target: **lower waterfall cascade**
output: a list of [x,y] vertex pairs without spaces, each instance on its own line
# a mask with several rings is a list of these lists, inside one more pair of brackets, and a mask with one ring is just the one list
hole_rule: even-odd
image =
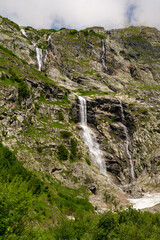
[[87,125],[87,108],[86,99],[80,96],[78,96],[78,97],[80,104],[80,114],[81,126],[83,130],[83,139],[86,146],[88,147],[92,161],[99,167],[101,173],[107,176],[105,162],[103,158],[103,154],[99,147],[99,145],[97,142],[96,135]]
[[121,113],[123,128],[124,128],[124,132],[126,137],[125,142],[125,149],[126,155],[129,161],[130,171],[131,180],[134,180],[135,178],[134,167],[132,157],[129,151],[130,140],[127,127],[123,124],[123,122],[125,122],[124,110],[123,109],[122,102],[118,97],[118,100],[120,104]]

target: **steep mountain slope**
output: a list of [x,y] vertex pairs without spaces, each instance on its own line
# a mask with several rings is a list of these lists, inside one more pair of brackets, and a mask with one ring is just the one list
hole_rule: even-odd
[[[124,29],[107,31],[99,27],[90,28],[81,31],[62,29],[58,31],[52,30],[37,30],[30,27],[22,28],[5,18],[0,18],[0,33],[0,71],[1,76],[0,83],[0,96],[1,142],[15,152],[17,157],[26,168],[34,170],[40,176],[48,172],[51,177],[72,188],[78,188],[83,185],[89,189],[90,193],[89,199],[99,211],[104,211],[112,204],[116,206],[119,201],[122,206],[128,203],[126,194],[121,189],[134,195],[149,190],[159,190],[160,152],[160,119],[159,115],[160,95],[160,32],[154,28],[142,27],[131,27]],[[83,141],[80,123],[80,105],[77,95],[84,96],[87,101],[87,118],[88,124],[96,134],[98,142],[102,151],[109,178],[100,173],[99,169],[93,164],[88,150]],[[116,198],[109,197],[112,201],[106,202],[108,194]]]

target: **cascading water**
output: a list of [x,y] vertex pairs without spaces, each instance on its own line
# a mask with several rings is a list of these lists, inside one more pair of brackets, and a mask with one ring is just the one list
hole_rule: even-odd
[[22,34],[26,37],[27,37],[27,35],[24,29],[21,29]]
[[[136,179],[135,178],[134,169],[132,158],[131,155],[129,151],[129,148],[130,140],[127,128],[123,123],[124,132],[126,137],[125,142],[125,147],[126,155],[129,161],[130,169],[130,175],[132,180]],[[124,112],[122,102],[119,98],[118,100],[120,104],[121,114],[122,119],[122,123],[126,122],[125,121],[125,119]]]
[[99,147],[99,145],[97,142],[95,133],[87,126],[87,110],[86,101],[84,97],[78,96],[80,103],[80,110],[81,126],[83,130],[83,137],[85,145],[89,148],[89,150],[91,157],[92,161],[98,166],[102,174],[107,175],[106,172],[106,168],[105,163],[103,159],[103,154]]
[[50,34],[47,40],[48,42],[51,38],[52,34]]
[[41,71],[42,65],[43,54],[42,49],[38,48],[35,44],[36,48],[36,54],[38,66],[38,70]]
[[104,71],[107,72],[106,61],[106,52],[105,41],[103,38],[102,40],[101,44],[102,42],[102,47],[101,60]]
[[[36,55],[38,66],[38,70],[41,71],[43,60],[43,54],[42,49],[38,48],[35,43],[32,43],[36,49]],[[22,34],[26,37],[28,38],[28,37],[24,29],[21,29]],[[46,54],[48,54],[48,52],[46,49]],[[46,57],[47,59],[47,56]]]

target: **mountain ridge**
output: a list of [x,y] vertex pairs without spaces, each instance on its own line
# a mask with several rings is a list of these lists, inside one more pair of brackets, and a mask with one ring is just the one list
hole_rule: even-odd
[[[159,147],[160,137],[159,101],[160,47],[160,33],[156,28],[140,27],[131,27],[124,29],[106,31],[100,27],[94,27],[79,31],[67,29],[62,29],[58,31],[50,30],[37,30],[30,27],[23,27],[26,37],[19,26],[1,17],[0,26],[1,32],[0,41],[1,61],[0,65],[1,75],[1,141],[11,149],[15,150],[18,160],[23,161],[25,156],[24,166],[38,172],[47,172],[54,178],[70,187],[79,187],[83,185],[87,187],[91,193],[94,187],[97,193],[89,196],[94,207],[98,206],[100,213],[109,207],[104,200],[104,192],[113,190],[117,200],[123,205],[128,204],[127,195],[119,189],[119,185],[125,192],[138,196],[147,191],[159,191],[159,171],[160,151]],[[89,126],[93,129],[96,134],[99,145],[104,154],[107,171],[114,183],[108,183],[91,161],[88,150],[84,145],[79,124],[80,120],[79,101],[75,94],[84,96],[87,101],[87,118]],[[42,51],[42,71],[38,71],[38,65],[36,47]],[[129,153],[134,166],[135,180],[131,180],[130,173]],[[60,146],[67,153],[67,159],[63,159],[59,150]]]

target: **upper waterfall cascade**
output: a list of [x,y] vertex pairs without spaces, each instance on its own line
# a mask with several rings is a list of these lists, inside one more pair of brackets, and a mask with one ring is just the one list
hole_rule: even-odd
[[80,110],[81,126],[83,130],[83,137],[85,145],[89,148],[89,150],[91,157],[92,161],[98,166],[102,174],[107,175],[106,170],[106,168],[105,163],[103,158],[103,154],[99,147],[99,143],[98,145],[96,138],[96,134],[87,126],[87,110],[86,99],[80,96],[78,96],[80,103]]
[[[130,140],[127,127],[123,124],[124,132],[126,137],[125,142],[125,147],[126,155],[129,161],[130,169],[130,175],[132,180],[134,180],[135,179],[134,168],[132,157],[129,150]],[[118,100],[120,104],[121,113],[122,121],[123,122],[125,121],[125,117],[123,108],[122,103],[122,102],[119,98]]]
[[[42,49],[38,48],[36,44],[34,43],[32,43],[36,49],[36,56],[38,65],[38,69],[40,72],[42,67],[43,61],[43,53]],[[28,38],[28,37],[24,29],[21,29],[21,31],[24,36]],[[48,52],[47,53],[48,55]],[[46,57],[47,59],[47,56]]]
[[24,29],[21,29],[22,34],[26,37],[28,37]]

